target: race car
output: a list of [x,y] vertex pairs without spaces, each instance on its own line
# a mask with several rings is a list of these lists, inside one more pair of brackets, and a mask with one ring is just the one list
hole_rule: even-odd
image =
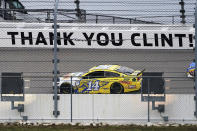
[[72,93],[99,94],[118,94],[130,92],[139,90],[141,87],[142,77],[141,77],[144,70],[140,71],[141,70],[134,70],[130,68],[124,66],[116,65],[99,65],[90,69],[86,72],[79,72],[71,73],[67,74],[62,77],[59,78],[58,86],[60,87],[60,93]]
[[194,77],[195,71],[195,62],[192,62],[187,69],[186,73],[187,75],[187,77],[192,78]]

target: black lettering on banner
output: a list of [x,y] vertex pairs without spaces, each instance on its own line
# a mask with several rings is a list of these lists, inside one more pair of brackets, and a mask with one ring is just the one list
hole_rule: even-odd
[[155,46],[159,47],[157,46],[159,46],[158,40],[159,42],[158,35],[159,34],[154,34],[155,42]]
[[135,46],[141,46],[141,44],[139,43],[137,43],[136,44],[135,39],[136,36],[140,36],[140,33],[133,33],[131,36],[131,43]]
[[185,35],[187,34],[174,34],[176,35],[174,36],[179,38],[179,47],[183,47],[183,42],[182,38],[187,36]]
[[[109,41],[109,38],[107,34],[105,33],[98,33],[97,36],[97,43],[102,46],[104,46],[108,45]],[[105,40],[101,40],[101,37],[104,37]]]
[[[49,32],[50,45],[53,45],[54,37],[54,33],[53,32]],[[60,32],[57,32],[57,44],[60,45],[61,45],[61,39]]]
[[12,43],[12,45],[15,45],[16,44],[15,39],[15,35],[18,35],[18,32],[7,32],[7,35],[11,35]]
[[143,33],[143,38],[144,46],[153,46],[153,44],[152,43],[148,43],[147,41],[147,37],[146,33]]
[[193,34],[189,34],[189,44],[190,42],[189,47],[193,47],[194,46],[193,43],[193,37],[194,39]]
[[165,47],[165,43],[167,42],[170,47],[174,47],[173,46],[172,34],[169,34],[169,39],[165,34],[161,34],[161,38],[162,46]]
[[91,42],[94,35],[94,33],[91,33],[89,37],[86,33],[83,33],[83,34],[87,41],[89,46],[91,45]]
[[115,39],[115,34],[113,33],[111,33],[111,40],[113,45],[116,46],[121,46],[123,42],[122,35],[122,33],[119,33],[119,39],[117,43]]
[[22,33],[21,31],[21,41],[22,45],[25,45],[25,40],[28,40],[29,41],[29,45],[33,45],[32,32],[28,32],[28,36],[25,36],[23,31]]
[[39,32],[37,38],[35,45],[39,45],[39,43],[43,43],[44,45],[48,45],[47,44],[46,40],[42,32]]
[[67,33],[65,32],[63,33],[64,41],[64,45],[68,45],[68,41],[71,45],[75,45],[72,39],[71,38],[72,34],[73,36],[73,32],[72,32],[67,35]]

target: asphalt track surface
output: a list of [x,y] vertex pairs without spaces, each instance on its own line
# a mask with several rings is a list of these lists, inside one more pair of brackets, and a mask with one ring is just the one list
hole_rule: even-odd
[[[124,50],[120,50],[115,49],[111,50],[97,49],[61,49],[58,53],[58,58],[60,59],[60,63],[58,64],[58,68],[61,74],[60,75],[66,74],[67,72],[71,72],[86,71],[92,67],[97,65],[104,64],[117,64],[140,70],[146,69],[146,72],[164,72],[164,74],[166,93],[171,94],[194,94],[194,83],[193,79],[186,77],[186,69],[191,62],[194,58],[194,50]],[[16,49],[0,48],[0,72],[23,72],[24,77],[25,81],[25,93],[32,94],[42,94],[53,93],[52,82],[53,63],[52,62],[53,57],[53,53],[52,49],[30,49],[26,48],[22,49]]]

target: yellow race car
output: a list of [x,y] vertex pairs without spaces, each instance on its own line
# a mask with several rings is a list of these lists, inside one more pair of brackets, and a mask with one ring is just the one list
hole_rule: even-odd
[[142,73],[144,70],[142,71],[138,70],[134,70],[130,68],[124,66],[116,65],[100,65],[92,68],[87,72],[77,72],[64,75],[66,76],[60,77],[60,82],[58,83],[60,88],[60,93],[71,93],[72,90],[72,93],[83,93],[88,94],[86,93],[95,94],[109,94],[109,93],[113,94],[128,93],[126,92],[136,91],[140,89],[141,87],[142,77]]

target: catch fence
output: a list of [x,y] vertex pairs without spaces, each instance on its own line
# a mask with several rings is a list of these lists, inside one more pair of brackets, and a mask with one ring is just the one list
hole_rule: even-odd
[[[81,1],[81,9],[66,9],[62,7],[69,5],[74,3],[60,1],[57,11],[57,24],[54,20],[54,3],[50,1],[35,1],[29,2],[22,0],[25,8],[19,9],[14,8],[9,9],[3,8],[0,9],[0,44],[1,99],[0,118],[0,122],[16,122],[20,120],[28,120],[31,122],[55,122],[59,123],[82,122],[104,122],[116,124],[118,122],[125,124],[168,121],[178,123],[196,123],[195,110],[195,100],[194,78],[188,76],[188,69],[195,57],[194,41],[194,10],[190,10],[195,5],[195,1],[185,1],[184,8],[186,13],[180,13],[181,3],[176,1],[162,2],[155,1],[152,5],[158,9],[151,10],[150,6],[152,1],[146,2],[136,2],[131,3],[130,1],[120,2],[116,1],[100,2]],[[127,77],[128,72],[123,72],[124,76],[112,76],[108,77],[104,75],[92,78],[83,75],[89,72],[91,68],[100,65],[104,65],[104,67],[112,65],[118,65],[141,71],[142,75],[135,75]],[[10,75],[5,74],[18,73],[17,79],[10,79]],[[111,89],[114,82],[120,90],[116,92]],[[25,98],[21,102],[16,100],[17,95]],[[139,90],[125,92],[131,88],[136,88],[140,86]],[[53,48],[55,44],[54,39],[57,39],[57,50]],[[54,82],[55,75],[57,75],[57,87]],[[132,10],[128,9],[128,5],[136,7]],[[98,92],[99,88],[105,87],[103,92]],[[102,9],[92,9],[96,5]],[[61,91],[62,88],[68,88],[68,91]],[[79,88],[84,89],[86,90],[79,93]],[[59,84],[62,80],[66,87]],[[151,76],[158,73],[162,74],[159,76]],[[53,57],[55,52],[57,56],[57,59]],[[126,6],[124,10],[118,8]],[[90,92],[96,88],[97,92]],[[152,73],[148,76],[145,76],[146,73]],[[53,32],[55,27],[58,32]],[[43,9],[37,9],[40,5]],[[10,103],[5,100],[9,98]],[[169,8],[174,7],[175,11]],[[99,71],[108,72],[102,69]],[[16,99],[11,100],[10,96]],[[21,81],[21,85],[16,82]],[[120,7],[116,6],[120,3]],[[57,92],[53,90],[57,88]],[[113,73],[117,70],[112,70]]]

